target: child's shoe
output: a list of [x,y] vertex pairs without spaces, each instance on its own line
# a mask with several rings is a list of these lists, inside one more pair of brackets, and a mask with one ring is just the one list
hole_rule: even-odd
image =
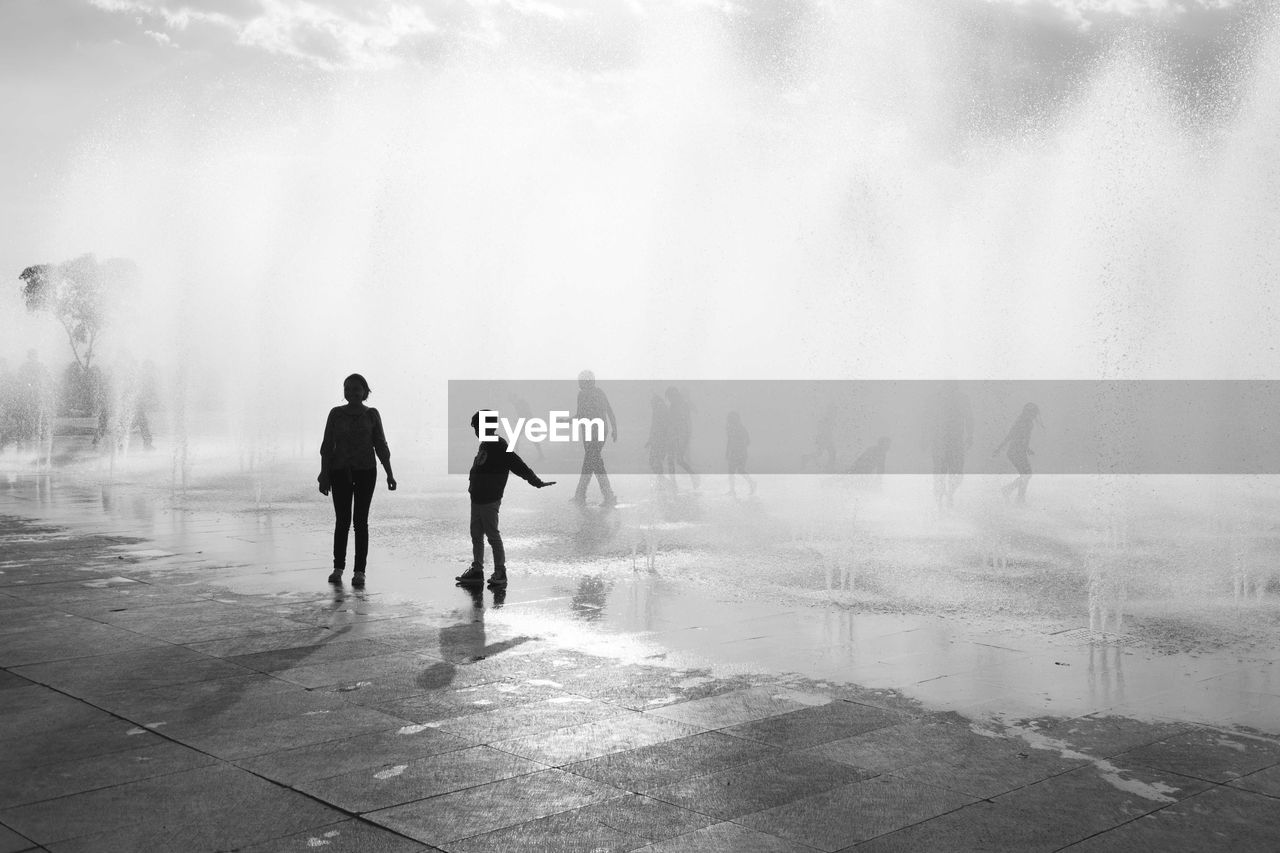
[[490,578],[488,585],[493,588],[505,588],[507,584],[507,577],[505,567],[495,569]]
[[459,583],[465,584],[476,583],[482,583],[484,580],[484,575],[482,567],[472,564],[466,572],[461,575],[456,576],[455,580]]
[[365,584],[365,573],[362,571],[358,571],[353,574],[351,581],[352,588],[364,588]]

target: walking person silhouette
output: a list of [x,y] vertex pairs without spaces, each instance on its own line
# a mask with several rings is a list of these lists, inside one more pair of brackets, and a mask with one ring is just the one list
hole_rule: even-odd
[[[616,496],[612,490],[602,455],[605,443],[603,436],[597,437],[588,429],[583,435],[584,455],[580,478],[573,501],[580,505],[585,505],[587,489],[593,476],[598,480],[603,498],[602,506],[611,507],[617,504]],[[613,442],[617,442],[617,426],[614,413],[606,395],[597,385],[593,371],[585,370],[578,375],[579,390],[577,398],[575,419],[600,419],[607,424]]]
[[692,407],[687,398],[674,386],[669,386],[666,391],[669,415],[670,435],[668,447],[668,456],[673,488],[675,484],[675,466],[677,465],[689,475],[693,488],[697,489],[701,480],[688,461],[688,454],[691,441],[692,425]]
[[746,470],[746,466],[750,437],[743,423],[739,412],[731,410],[726,419],[726,459],[728,464],[729,486],[729,494],[736,497],[735,474],[744,477],[753,496],[756,491],[756,483]]
[[377,478],[376,461],[380,461],[386,473],[388,491],[396,491],[397,484],[392,471],[389,451],[379,410],[364,405],[372,390],[361,374],[352,374],[344,380],[343,391],[346,405],[334,407],[329,413],[321,446],[321,471],[317,479],[320,493],[332,496],[336,519],[333,544],[333,570],[328,579],[329,583],[340,584],[345,565],[349,529],[355,524],[355,557],[351,585],[358,588],[365,586],[369,540],[368,533],[368,517]]
[[[484,542],[487,537],[493,556],[494,569],[489,581],[490,588],[505,588],[507,584],[505,551],[498,525],[500,508],[509,475],[512,471],[538,489],[555,484],[555,481],[542,481],[497,433],[496,424],[487,425],[469,473],[469,492],[471,508],[470,531],[473,549],[473,560],[468,570],[454,579],[461,585],[477,585],[484,582]],[[477,437],[481,437],[480,422],[482,415],[497,413],[481,409],[472,415],[471,425]]]
[[649,466],[656,479],[656,484],[665,487],[674,484],[674,469],[669,483],[667,479],[667,465],[669,460],[670,418],[668,407],[664,399],[656,393],[651,396],[651,422],[649,438],[645,445],[648,451]]
[[935,400],[926,429],[926,440],[932,455],[935,499],[939,510],[953,506],[955,493],[964,479],[965,454],[973,441],[973,414],[968,396],[962,392],[958,380],[947,380],[942,386]]
[[1027,488],[1033,472],[1028,457],[1035,454],[1029,445],[1032,429],[1038,424],[1043,430],[1043,424],[1039,416],[1039,407],[1034,403],[1027,403],[1002,442],[994,450],[992,456],[996,456],[1007,447],[1007,457],[1018,473],[1018,477],[1001,488],[1002,494],[1007,500],[1016,490],[1018,504],[1024,504]]

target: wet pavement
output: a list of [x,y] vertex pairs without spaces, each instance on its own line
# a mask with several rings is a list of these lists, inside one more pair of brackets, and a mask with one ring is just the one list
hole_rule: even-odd
[[[844,492],[821,492],[807,504],[795,483],[762,484],[758,503],[704,495],[638,499],[612,513],[514,493],[503,511],[513,582],[506,594],[456,589],[451,578],[466,564],[465,503],[455,484],[374,499],[374,556],[366,591],[327,586],[327,509],[275,485],[236,480],[179,495],[142,479],[104,484],[81,477],[13,476],[0,485],[0,851],[300,850],[405,851],[1278,850],[1280,842],[1280,690],[1266,527],[1251,526],[1243,569],[1238,519],[1193,524],[1164,505],[1177,539],[1135,510],[1124,525],[1064,522],[1064,512],[1014,517],[995,510],[947,519],[906,517],[882,500],[839,504],[847,524],[830,523]],[[1220,572],[1202,567],[1220,545],[1230,559]]]

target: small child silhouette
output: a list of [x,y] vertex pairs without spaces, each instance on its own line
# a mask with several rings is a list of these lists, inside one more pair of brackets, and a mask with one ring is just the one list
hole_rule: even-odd
[[[469,492],[471,503],[470,530],[473,548],[473,560],[469,569],[455,580],[461,584],[483,584],[484,541],[487,537],[493,555],[494,569],[489,581],[489,587],[505,588],[507,584],[505,553],[498,525],[499,511],[509,475],[512,471],[538,489],[555,484],[540,479],[516,453],[509,450],[506,440],[496,434],[496,426],[488,425],[470,470],[469,479]],[[481,410],[472,415],[471,425],[476,435],[480,437],[480,418],[490,410]]]

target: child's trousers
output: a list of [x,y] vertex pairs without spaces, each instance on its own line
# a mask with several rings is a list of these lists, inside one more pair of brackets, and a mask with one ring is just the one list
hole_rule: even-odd
[[487,537],[492,552],[495,570],[505,570],[505,552],[498,526],[499,512],[501,500],[489,503],[479,504],[472,502],[470,527],[473,549],[473,567],[482,567],[484,563],[484,541]]

